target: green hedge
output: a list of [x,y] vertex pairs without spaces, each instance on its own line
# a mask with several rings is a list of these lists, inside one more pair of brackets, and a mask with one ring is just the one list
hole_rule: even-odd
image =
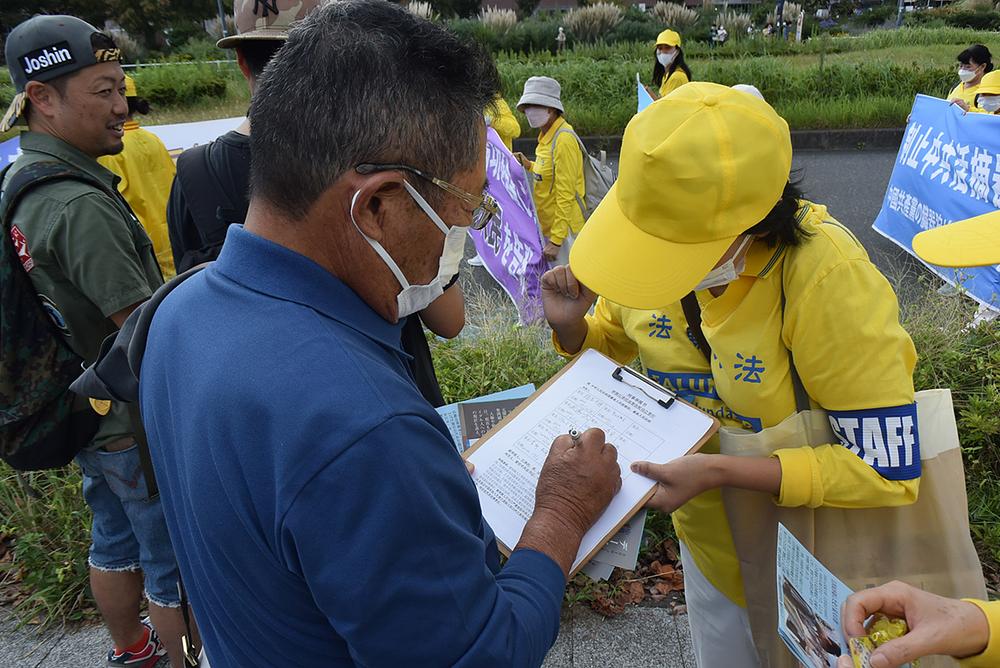
[[[692,59],[691,64],[696,79],[724,84],[751,83],[759,88],[767,100],[797,129],[857,127],[889,127],[902,125],[916,93],[944,96],[954,84],[954,73],[950,68],[909,66],[886,61],[876,61],[855,65],[838,63],[791,69],[778,58],[757,58],[744,60],[726,59],[702,62]],[[537,60],[523,58],[515,61],[500,60],[499,65],[506,97],[513,106],[528,76],[543,74],[556,78],[562,86],[562,96],[568,119],[581,134],[620,134],[636,111],[635,75],[637,71],[645,82],[650,76],[648,60],[606,59],[575,59],[570,61],[542,58]],[[527,137],[531,131],[522,117],[522,132]]]
[[208,98],[224,98],[227,93],[228,82],[233,79],[233,68],[208,65],[178,65],[170,66],[139,68],[133,73],[138,93],[153,105],[160,106],[183,106]]

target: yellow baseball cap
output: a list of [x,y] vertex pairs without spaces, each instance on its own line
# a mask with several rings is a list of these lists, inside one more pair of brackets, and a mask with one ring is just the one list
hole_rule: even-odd
[[791,174],[792,150],[788,125],[765,101],[729,87],[707,82],[693,82],[676,89],[667,100],[654,103],[631,119],[624,133],[618,179],[584,226],[570,252],[570,268],[583,284],[612,302],[634,308],[658,308],[677,302],[707,275],[737,238],[762,220],[778,202]]
[[137,97],[137,93],[134,79],[130,75],[125,75],[125,97]]
[[678,32],[670,29],[666,29],[659,34],[657,38],[656,45],[660,45],[677,47],[681,46],[681,37]]
[[976,92],[977,94],[1000,95],[1000,70],[995,70],[985,74],[982,78],[979,87]]
[[922,232],[914,237],[912,243],[914,252],[922,259],[928,263],[946,267],[970,267],[1000,264],[1000,210]]

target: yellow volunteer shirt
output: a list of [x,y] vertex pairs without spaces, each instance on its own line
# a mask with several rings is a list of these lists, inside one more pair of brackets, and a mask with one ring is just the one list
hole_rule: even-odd
[[[562,132],[553,148],[553,138],[560,129],[574,130],[564,117],[559,117],[546,132],[539,137],[535,160],[531,166],[534,182],[533,194],[540,225],[545,238],[558,245],[571,233],[578,234],[585,222],[579,201],[584,201],[585,187],[583,168],[583,156],[576,138],[569,132]],[[553,164],[556,168],[553,177]]]
[[673,73],[662,81],[659,91],[659,94],[661,98],[669,94],[669,93],[690,81],[688,77],[684,71],[680,69],[676,69]]
[[491,127],[493,127],[508,150],[512,150],[512,141],[520,135],[520,126],[506,101],[501,97],[497,95],[492,106],[487,107],[485,115],[489,122]]
[[150,237],[164,280],[168,280],[176,274],[166,221],[167,204],[175,172],[175,165],[162,141],[151,133],[140,128],[136,121],[126,121],[123,151],[116,155],[104,156],[98,159],[99,163],[120,177],[118,188]]
[[959,83],[949,94],[947,98],[949,101],[956,98],[961,99],[967,103],[971,109],[975,107],[975,97],[978,92],[979,84],[966,88],[963,83]]
[[[614,306],[601,299],[593,316],[588,316],[588,334],[584,345],[623,359],[629,351],[636,351],[648,376],[670,387],[686,399],[718,416],[724,424],[758,431],[778,424],[796,410],[787,349],[793,350],[796,367],[813,402],[828,410],[840,443],[781,450],[782,482],[778,503],[788,506],[878,507],[911,503],[916,499],[920,470],[912,373],[917,358],[912,341],[900,325],[896,295],[853,236],[829,216],[824,207],[803,201],[799,214],[803,227],[812,234],[798,247],[773,249],[758,241],[751,247],[743,275],[716,299],[704,290],[697,294],[702,307],[703,331],[714,352],[710,367],[688,338],[680,304],[653,312]],[[739,569],[719,489],[700,495],[674,513],[674,525],[706,577],[734,603],[745,605]],[[674,332],[684,332],[666,346],[655,335],[655,313],[670,317]],[[703,452],[719,452],[714,439]],[[786,301],[782,320],[782,291]]]
[[988,644],[984,652],[960,661],[961,668],[994,668],[1000,664],[1000,601],[988,602],[965,599],[979,607],[987,617],[990,634]]

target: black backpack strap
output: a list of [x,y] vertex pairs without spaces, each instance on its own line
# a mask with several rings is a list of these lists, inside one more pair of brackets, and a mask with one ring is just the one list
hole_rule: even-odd
[[681,299],[681,304],[687,324],[692,336],[694,342],[696,346],[706,359],[711,363],[712,352],[709,344],[702,330],[701,323],[701,312],[700,305],[693,290]]

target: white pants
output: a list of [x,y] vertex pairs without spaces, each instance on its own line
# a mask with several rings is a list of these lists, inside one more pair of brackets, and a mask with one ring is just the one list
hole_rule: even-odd
[[760,668],[751,632],[747,611],[729,600],[726,596],[713,586],[700,571],[685,544],[680,541],[680,547],[684,578],[686,604],[694,651],[698,668]]

